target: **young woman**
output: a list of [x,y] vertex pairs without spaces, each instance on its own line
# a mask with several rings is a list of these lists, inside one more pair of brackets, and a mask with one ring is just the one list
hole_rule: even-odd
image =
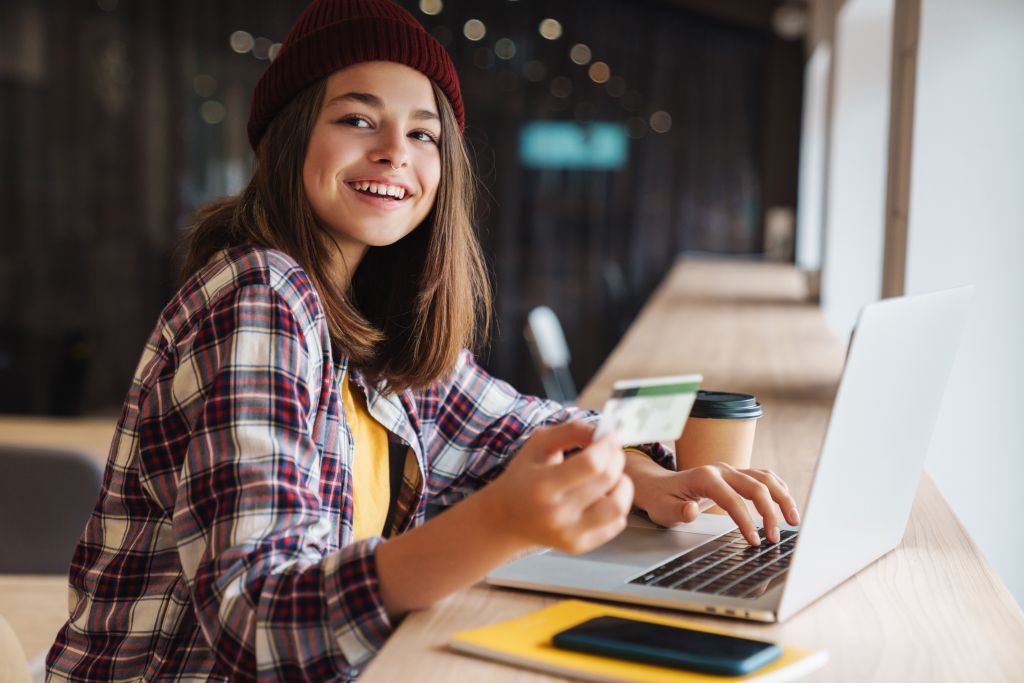
[[[333,680],[354,678],[406,612],[430,605],[531,546],[550,546],[574,553],[594,548],[619,533],[633,504],[664,525],[695,518],[698,498],[710,497],[731,513],[753,543],[757,536],[742,499],[753,500],[772,538],[780,521],[799,522],[785,485],[772,472],[713,467],[674,473],[671,455],[656,445],[625,453],[612,437],[594,440],[591,414],[520,394],[484,373],[467,351],[489,318],[487,278],[471,223],[473,181],[462,138],[463,104],[451,59],[407,12],[386,0],[317,0],[302,14],[254,92],[248,135],[256,153],[255,173],[243,193],[205,208],[187,239],[186,282],[161,315],[140,359],[114,438],[101,495],[72,561],[68,620],[46,660],[51,680]],[[446,510],[426,520],[427,505]]]

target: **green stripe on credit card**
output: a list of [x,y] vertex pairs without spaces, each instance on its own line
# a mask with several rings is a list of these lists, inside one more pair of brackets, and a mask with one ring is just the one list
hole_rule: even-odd
[[616,381],[613,386],[613,393],[604,406],[595,436],[597,438],[610,431],[614,431],[623,445],[634,445],[677,440],[693,405],[702,377],[698,374]]
[[699,382],[633,387],[628,387],[616,388],[612,394],[611,398],[623,398],[639,396],[658,396],[687,393],[696,393],[700,387]]

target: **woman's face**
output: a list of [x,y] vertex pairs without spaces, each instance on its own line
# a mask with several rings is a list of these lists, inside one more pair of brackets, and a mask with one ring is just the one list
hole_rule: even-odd
[[310,138],[303,169],[304,191],[316,215],[340,244],[348,269],[354,268],[368,247],[390,245],[408,234],[425,219],[434,203],[441,172],[440,146],[441,125],[430,81],[423,74],[407,66],[390,62],[364,62],[341,70],[328,77],[323,103]]

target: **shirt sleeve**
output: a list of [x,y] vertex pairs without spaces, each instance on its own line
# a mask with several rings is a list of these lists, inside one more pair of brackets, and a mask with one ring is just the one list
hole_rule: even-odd
[[[593,422],[600,418],[598,413],[519,393],[507,383],[491,376],[477,364],[470,353],[465,351],[449,381],[437,388],[436,394],[426,401],[425,424],[429,423],[431,438],[427,439],[428,489],[434,505],[445,506],[453,504],[497,477],[511,459],[538,427],[578,420]],[[675,465],[672,454],[658,443],[636,447],[669,469]]]
[[382,645],[392,628],[382,602],[373,551],[381,538],[366,539],[336,550],[337,525],[323,508],[319,493],[321,456],[310,435],[323,380],[320,354],[309,350],[301,321],[275,289],[247,284],[212,306],[177,370],[175,393],[187,394],[192,383],[198,404],[174,502],[173,533],[200,627],[220,665],[232,680],[332,680],[351,677]]

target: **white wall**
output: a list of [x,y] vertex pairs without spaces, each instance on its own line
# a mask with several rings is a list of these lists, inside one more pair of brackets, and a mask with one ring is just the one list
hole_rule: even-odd
[[888,156],[893,0],[848,0],[837,16],[831,134],[830,138],[825,240],[821,298],[824,314],[840,338],[847,339],[862,305],[877,300],[881,294]]
[[974,282],[977,286],[972,317],[951,380],[929,456],[928,469],[965,526],[1020,603],[1024,604],[1024,361],[1024,2],[1017,0],[922,0],[913,146],[906,283],[907,294]]
[[821,42],[815,48],[805,68],[804,99],[802,123],[795,260],[798,267],[807,271],[820,271],[822,264],[822,238],[824,227],[825,188],[828,121],[828,102],[831,49],[827,43]]

